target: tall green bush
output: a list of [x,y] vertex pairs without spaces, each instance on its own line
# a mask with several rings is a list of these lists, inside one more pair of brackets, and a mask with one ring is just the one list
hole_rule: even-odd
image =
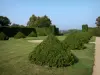
[[87,32],[88,30],[88,25],[86,24],[87,25],[82,25],[82,30],[83,32]]
[[0,40],[8,40],[10,38],[2,32],[0,34]]
[[54,67],[52,66],[59,67],[63,67],[71,65],[75,63],[76,61],[77,63],[77,58],[72,54],[70,50],[66,49],[64,45],[53,35],[50,35],[46,38],[48,39],[46,39],[35,48],[29,55],[29,60],[33,63],[40,65],[48,65],[50,67]]
[[27,37],[21,32],[19,32],[13,37],[17,39],[23,38]]

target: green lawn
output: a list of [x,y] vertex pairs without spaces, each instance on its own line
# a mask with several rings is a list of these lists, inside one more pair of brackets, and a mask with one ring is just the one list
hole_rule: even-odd
[[90,41],[91,42],[95,42],[96,36],[93,36]]
[[[79,62],[75,64],[72,66],[64,68],[50,68],[46,66],[40,66],[33,64],[31,64],[28,60],[28,54],[33,50],[35,49],[33,48],[37,46],[37,44],[31,43],[27,41],[27,40],[31,39],[30,40],[34,38],[27,37],[29,38],[21,39],[15,39],[11,38],[10,40],[6,41],[0,41],[0,75],[92,75],[92,69],[94,57],[93,58],[94,54],[94,46],[96,46],[92,43],[88,44],[86,44],[87,48],[83,50],[77,50],[71,51],[79,58]],[[62,40],[66,37],[58,36],[56,37],[60,39],[61,40]],[[42,37],[42,39],[45,39],[45,37]],[[39,39],[41,39],[40,36]]]
[[[37,37],[27,37],[24,39],[29,40],[43,40],[48,36],[41,36]],[[66,36],[56,36],[60,41],[61,39],[61,41],[65,39]]]

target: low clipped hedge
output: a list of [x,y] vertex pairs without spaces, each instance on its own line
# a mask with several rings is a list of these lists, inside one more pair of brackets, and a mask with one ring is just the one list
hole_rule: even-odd
[[37,34],[36,33],[32,31],[28,36],[31,37],[37,37]]
[[29,55],[29,59],[31,62],[32,63],[39,65],[48,65],[50,67],[54,67],[52,66],[57,67],[65,67],[73,64],[78,61],[76,57],[72,54],[70,50],[66,49],[64,45],[63,46],[63,42],[62,44],[54,35],[50,35],[46,38],[48,39],[46,39],[35,48]]
[[76,49],[80,50],[81,49],[85,48],[84,44],[89,42],[89,41],[92,36],[91,37],[90,33],[86,32],[76,32],[78,33],[73,33],[69,35],[67,35],[69,36],[64,39],[66,40],[63,40],[63,44],[65,44],[66,48],[73,50]]
[[21,32],[19,32],[13,37],[17,39],[23,38],[27,37]]
[[8,40],[10,38],[2,32],[0,34],[0,40]]

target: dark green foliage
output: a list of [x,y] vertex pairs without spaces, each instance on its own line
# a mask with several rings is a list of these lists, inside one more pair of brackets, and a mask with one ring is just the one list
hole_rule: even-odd
[[4,32],[7,36],[11,37],[15,37],[13,36],[15,35],[19,32],[21,32],[25,34],[25,36],[28,36],[32,31],[38,35],[39,36],[45,36],[50,34],[53,33],[56,35],[59,35],[59,29],[55,27],[53,31],[53,27],[52,26],[48,27],[41,28],[37,28],[23,27],[18,27],[14,26],[16,27],[12,26],[10,27],[0,27],[0,32]]
[[3,16],[0,16],[0,26],[9,26],[10,22],[10,21],[7,17]]
[[57,32],[56,31],[56,27],[57,26],[54,25],[50,26],[51,32],[51,33],[55,35]]
[[97,19],[96,17],[96,23],[97,27],[100,27],[100,15]]
[[37,27],[37,25],[35,23],[37,19],[37,17],[33,14],[29,19],[28,24],[27,22],[27,26],[33,27]]
[[37,34],[36,33],[32,31],[28,36],[31,37],[37,37]]
[[77,63],[77,58],[72,54],[70,50],[66,49],[64,45],[53,35],[52,34],[48,36],[47,39],[46,39],[35,48],[29,55],[29,60],[33,63],[40,65],[48,65],[50,67],[54,66],[57,67],[63,67],[71,65],[75,63],[76,61]]
[[82,30],[83,32],[87,32],[88,30],[88,25],[86,24],[87,25],[82,25]]
[[13,23],[10,27],[17,27],[24,28],[26,26],[22,25],[21,25]]
[[59,35],[59,30],[60,29],[56,28],[56,26],[52,26],[48,27],[38,28],[36,28],[37,35],[40,36],[46,36],[50,34]]
[[63,42],[65,44],[66,48],[74,50],[75,49],[80,49],[78,50],[85,48],[84,45],[84,44],[89,42],[89,41],[92,36],[91,37],[90,33],[86,32],[76,32],[78,33],[73,33],[69,35],[68,34],[68,38],[67,36]]
[[14,37],[14,34],[15,36],[18,32],[22,32],[22,33],[26,35],[24,36],[27,36],[33,31],[35,34],[36,32],[35,28],[31,28],[23,27],[24,28],[20,27],[0,27],[0,32],[4,32],[6,35],[10,37]]
[[95,36],[95,28],[97,27],[90,27],[89,26],[88,31],[92,36]]
[[40,27],[49,27],[51,24],[51,20],[47,17],[49,16],[44,15],[43,17],[39,17],[37,21],[36,22],[37,26]]
[[0,34],[0,40],[8,40],[10,38],[2,32]]
[[23,38],[27,37],[21,32],[19,32],[13,37],[17,39]]
[[36,28],[37,35],[40,36],[46,36],[48,34],[45,34],[49,31],[45,31],[50,29],[46,28]]
[[95,30],[93,31],[95,36],[99,36],[100,38],[100,28],[98,27],[93,29]]

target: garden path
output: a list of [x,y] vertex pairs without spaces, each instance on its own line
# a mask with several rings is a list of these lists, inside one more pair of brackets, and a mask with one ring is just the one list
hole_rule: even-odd
[[91,75],[100,75],[100,37],[96,37],[95,48],[95,57],[93,70],[93,74]]

